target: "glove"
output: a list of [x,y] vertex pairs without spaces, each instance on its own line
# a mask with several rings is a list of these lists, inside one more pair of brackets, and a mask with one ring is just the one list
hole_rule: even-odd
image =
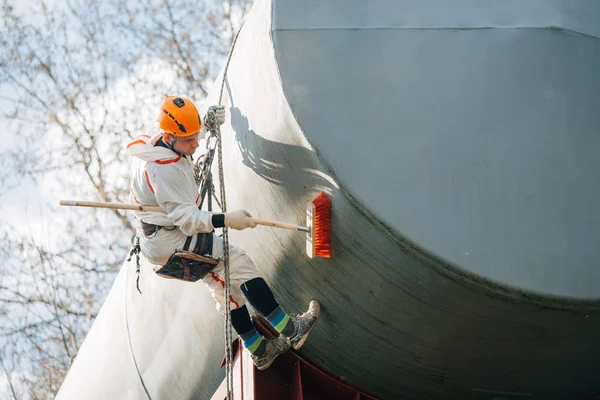
[[224,106],[220,105],[214,105],[209,107],[207,112],[204,118],[204,124],[208,130],[216,130],[219,126],[223,124],[225,120],[225,110]]
[[237,230],[242,230],[246,228],[253,228],[257,225],[252,218],[251,214],[245,210],[240,209],[231,212],[225,213],[224,223],[226,227],[231,228]]

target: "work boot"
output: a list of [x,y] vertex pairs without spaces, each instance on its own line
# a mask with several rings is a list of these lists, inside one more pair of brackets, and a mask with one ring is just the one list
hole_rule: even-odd
[[320,305],[317,300],[312,300],[307,311],[301,315],[297,316],[292,316],[291,319],[294,325],[294,334],[290,337],[286,338],[291,347],[296,350],[300,349],[305,342],[310,332],[316,323],[320,315]]
[[273,362],[277,356],[287,351],[290,346],[286,340],[282,335],[274,339],[264,339],[265,343],[265,351],[261,356],[257,356],[251,353],[251,357],[254,364],[259,370],[264,370],[268,368]]

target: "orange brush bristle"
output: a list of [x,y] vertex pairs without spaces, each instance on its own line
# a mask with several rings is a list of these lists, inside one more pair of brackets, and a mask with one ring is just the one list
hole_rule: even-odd
[[325,193],[321,192],[309,205],[307,211],[307,224],[312,231],[307,235],[307,254],[311,257],[318,257],[331,258],[331,201]]

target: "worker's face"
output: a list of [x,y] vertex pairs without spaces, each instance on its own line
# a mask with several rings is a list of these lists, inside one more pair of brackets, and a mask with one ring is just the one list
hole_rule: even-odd
[[[183,154],[189,156],[193,155],[195,151],[199,146],[199,139],[200,141],[199,133],[197,133],[192,135],[183,137],[178,137],[174,144],[172,146],[178,153]],[[172,144],[173,135],[166,135],[170,137],[168,137],[168,143]]]

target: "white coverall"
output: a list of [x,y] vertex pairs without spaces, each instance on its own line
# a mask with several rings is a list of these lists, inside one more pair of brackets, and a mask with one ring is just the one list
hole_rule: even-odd
[[[153,136],[141,135],[127,145],[127,150],[133,157],[130,173],[130,202],[146,205],[159,206],[168,213],[135,211],[136,220],[165,227],[178,227],[172,230],[162,229],[150,237],[145,237],[140,225],[138,232],[142,254],[151,263],[163,266],[177,249],[182,249],[188,236],[194,236],[188,250],[194,249],[198,233],[213,231],[210,212],[197,209],[200,199],[198,188],[195,182],[191,158],[179,155],[170,149],[155,145],[161,137],[160,132]],[[231,310],[242,306],[247,302],[239,286],[243,283],[260,276],[253,262],[242,249],[230,245],[229,253]],[[216,268],[202,279],[208,286],[217,304],[217,308],[221,313],[225,313],[224,276],[223,262],[219,262]],[[223,254],[223,243],[220,237],[213,234],[213,243],[212,254],[213,258],[221,258]]]

